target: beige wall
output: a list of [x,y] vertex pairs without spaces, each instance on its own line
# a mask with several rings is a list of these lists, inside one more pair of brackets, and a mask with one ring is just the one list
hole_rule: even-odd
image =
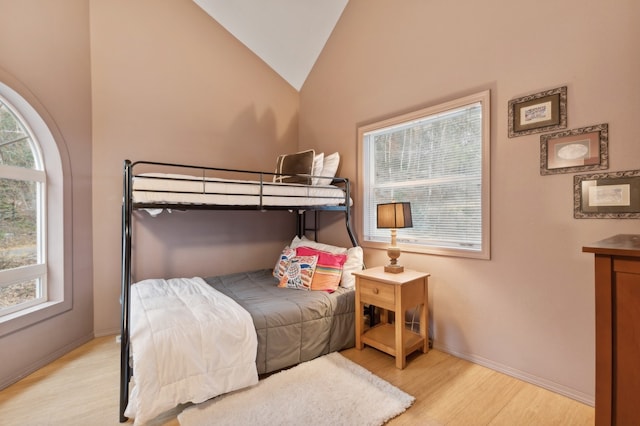
[[[638,220],[573,220],[572,174],[539,176],[539,134],[511,139],[507,138],[507,104],[510,99],[568,84],[568,116],[570,129],[606,122],[610,125],[610,170],[640,169],[640,149],[635,122],[640,109],[639,85],[640,57],[638,48],[640,9],[636,0],[590,1],[579,0],[524,2],[507,0],[450,2],[351,0],[300,93],[300,148],[317,147],[327,152],[339,150],[343,156],[340,174],[356,179],[356,128],[362,124],[485,89],[492,89],[491,186],[492,260],[484,261],[403,253],[401,262],[407,267],[431,272],[430,299],[434,346],[592,403],[594,395],[594,303],[592,255],[580,253],[582,245],[618,233],[638,233]],[[384,251],[364,250],[368,266],[385,263]],[[348,243],[343,230],[336,225],[330,238],[335,242]]]
[[65,256],[69,266],[65,276],[66,284],[73,288],[71,309],[59,315],[0,338],[1,355],[0,372],[0,387],[47,363],[93,336],[92,238],[91,191],[91,88],[89,41],[89,9],[87,0],[64,0],[53,2],[42,0],[0,0],[0,78],[34,107],[45,121],[56,139],[62,159],[65,183],[65,234],[67,238]]
[[[299,94],[192,1],[156,0],[91,1],[93,117],[93,169],[95,330],[97,335],[118,332],[120,317],[120,213],[122,194],[122,164],[124,159],[179,162],[212,166],[272,171],[279,153],[296,151]],[[134,222],[134,281],[152,277],[204,276],[272,266],[285,240],[294,234],[293,216],[287,213],[223,212],[164,213],[155,220],[140,214]]]

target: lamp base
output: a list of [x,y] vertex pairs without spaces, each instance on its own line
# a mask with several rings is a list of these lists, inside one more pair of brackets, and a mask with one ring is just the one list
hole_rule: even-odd
[[395,245],[396,241],[395,240],[395,228],[392,231],[392,245],[387,248],[387,252],[389,259],[389,264],[384,267],[384,272],[395,273],[400,273],[404,271],[404,267],[397,263],[399,257],[401,253],[400,248]]
[[390,265],[392,264],[385,266],[384,269],[385,272],[394,273],[400,273],[404,271],[404,267],[400,265]]

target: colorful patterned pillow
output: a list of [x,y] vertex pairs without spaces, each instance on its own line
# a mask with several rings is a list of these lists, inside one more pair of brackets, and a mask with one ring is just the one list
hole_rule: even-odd
[[296,255],[296,250],[287,246],[283,250],[278,259],[274,267],[273,272],[273,276],[279,279],[281,279],[291,258]]
[[316,268],[311,284],[311,290],[321,290],[333,292],[337,289],[340,284],[343,268],[347,258],[347,254],[334,254],[327,252],[304,246],[295,248],[297,256],[312,256],[314,255],[318,257]]
[[284,274],[280,281],[278,287],[282,287],[305,290],[310,290],[313,277],[316,267],[318,256],[293,256],[288,264]]

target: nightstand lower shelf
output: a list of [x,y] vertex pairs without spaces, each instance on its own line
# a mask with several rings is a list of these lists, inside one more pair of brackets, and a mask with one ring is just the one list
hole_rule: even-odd
[[[384,324],[379,324],[364,332],[360,339],[362,343],[387,353],[396,357],[395,325],[386,323]],[[421,335],[406,329],[403,334],[403,346],[405,349],[405,356],[424,347],[424,339]]]

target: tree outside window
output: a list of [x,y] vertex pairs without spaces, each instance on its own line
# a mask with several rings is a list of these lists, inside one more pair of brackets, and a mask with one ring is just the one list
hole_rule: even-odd
[[44,175],[37,146],[26,125],[8,103],[0,98],[0,316],[46,300],[45,273],[43,247],[43,227],[40,219],[43,215],[43,189]]

